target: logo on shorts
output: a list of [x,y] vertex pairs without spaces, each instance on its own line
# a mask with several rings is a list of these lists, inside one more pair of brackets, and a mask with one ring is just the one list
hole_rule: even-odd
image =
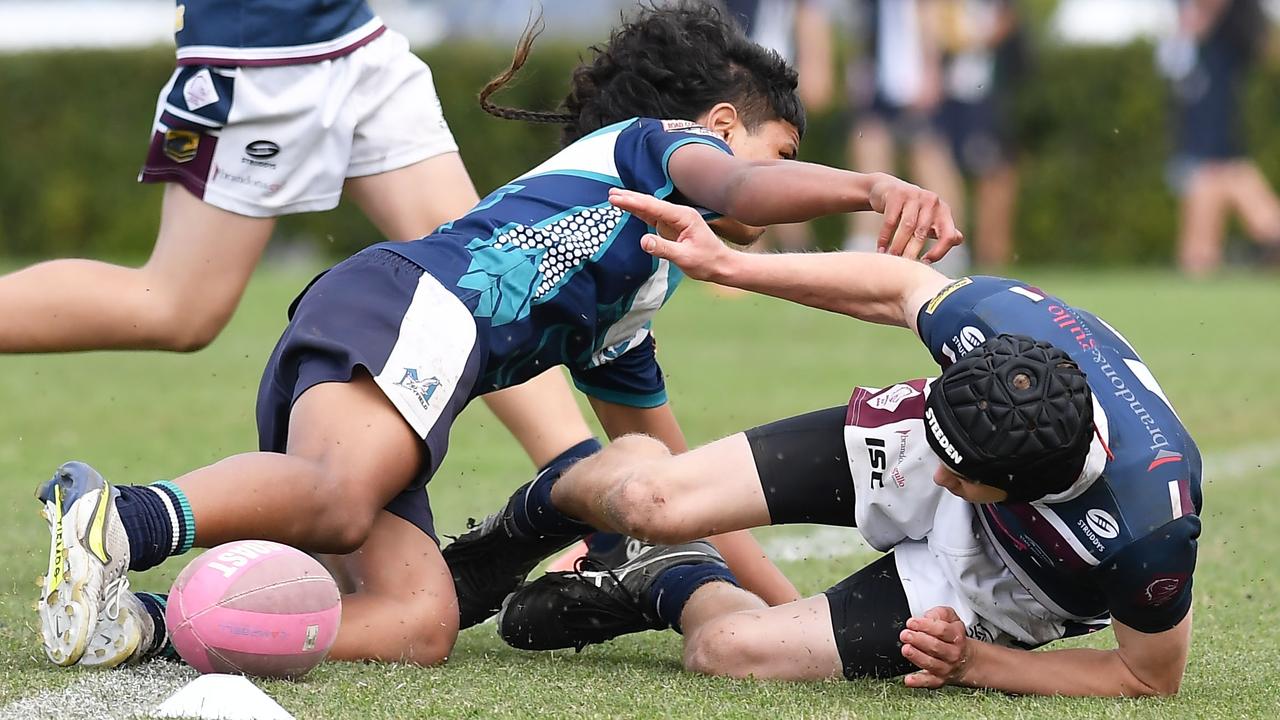
[[880,392],[868,401],[868,405],[877,409],[889,412],[896,412],[903,401],[920,395],[919,391],[909,385],[900,383]]
[[280,147],[277,143],[267,140],[257,140],[246,144],[244,151],[246,155],[252,158],[265,160],[276,156],[280,151]]
[[394,385],[407,389],[415,395],[423,408],[428,410],[431,399],[441,385],[440,381],[435,376],[420,379],[416,369],[406,368],[401,380]]
[[1111,514],[1104,510],[1094,508],[1086,512],[1086,522],[1089,528],[1099,536],[1105,539],[1113,539],[1117,537],[1119,533],[1119,527],[1117,522]]
[[955,281],[945,287],[932,299],[928,303],[925,308],[925,314],[932,315],[943,301],[953,293],[973,282],[971,278],[967,277]]
[[183,87],[183,97],[188,110],[193,112],[209,105],[217,103],[220,99],[212,78],[212,74],[208,68],[203,68],[188,78]]
[[163,154],[175,163],[188,163],[196,157],[200,139],[200,135],[194,132],[186,130],[170,130],[165,133],[163,145]]
[[956,343],[962,355],[970,352],[986,341],[986,337],[978,328],[971,326],[965,326],[956,339]]

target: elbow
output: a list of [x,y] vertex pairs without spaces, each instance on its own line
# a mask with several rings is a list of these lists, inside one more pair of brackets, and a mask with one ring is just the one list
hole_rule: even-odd
[[1122,695],[1130,697],[1170,697],[1175,696],[1179,693],[1184,673],[1184,668],[1180,667],[1157,676],[1140,677],[1130,670],[1128,681],[1124,683]]

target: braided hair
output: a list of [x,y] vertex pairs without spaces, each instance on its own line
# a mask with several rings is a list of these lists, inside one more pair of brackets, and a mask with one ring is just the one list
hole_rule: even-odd
[[637,15],[614,30],[606,44],[591,46],[592,58],[574,69],[571,88],[558,111],[550,112],[498,106],[491,102],[491,96],[510,82],[527,60],[534,41],[544,29],[541,17],[531,24],[518,43],[510,66],[480,91],[480,106],[489,114],[506,119],[565,125],[561,145],[567,145],[602,127],[633,117],[694,120],[720,102],[732,103],[749,131],[772,119],[790,122],[802,136],[806,125],[805,112],[797,94],[797,73],[777,53],[751,42],[715,5],[703,0],[684,0],[670,5],[642,7]]

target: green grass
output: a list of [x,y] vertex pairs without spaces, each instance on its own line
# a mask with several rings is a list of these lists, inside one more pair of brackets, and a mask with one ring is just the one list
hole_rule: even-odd
[[[1280,615],[1276,600],[1280,543],[1280,474],[1265,447],[1280,445],[1280,391],[1272,380],[1280,357],[1280,287],[1274,277],[1238,276],[1196,285],[1161,273],[1032,274],[1026,278],[1106,317],[1141,350],[1208,457],[1205,524],[1196,579],[1195,637],[1183,692],[1176,698],[1150,701],[1026,698],[953,689],[940,692],[908,691],[896,682],[789,684],[707,679],[680,672],[677,636],[652,633],[583,652],[534,655],[507,649],[487,626],[465,632],[449,665],[437,669],[330,663],[298,683],[266,683],[265,688],[299,717],[992,717],[1280,717]],[[210,350],[191,356],[104,354],[0,358],[0,539],[6,549],[0,556],[0,704],[73,681],[77,674],[45,665],[33,628],[34,577],[43,570],[47,536],[30,493],[61,461],[85,459],[119,482],[141,482],[168,477],[254,445],[253,403],[261,366],[284,322],[284,307],[308,275],[276,270],[260,274],[231,327]],[[880,384],[932,372],[927,355],[911,335],[755,297],[723,299],[693,285],[678,295],[656,326],[674,405],[692,442],[699,443],[764,421],[843,402],[855,384]],[[437,521],[446,533],[491,510],[532,469],[513,441],[482,407],[470,409],[454,432],[450,456],[431,486]],[[867,557],[783,563],[783,568],[805,591],[818,591],[855,570]],[[183,563],[178,559],[139,580],[140,587],[163,590]],[[1113,639],[1106,631],[1075,644],[1106,647]],[[771,529],[764,534],[797,534],[797,529]],[[1213,467],[1233,469],[1215,478]]]

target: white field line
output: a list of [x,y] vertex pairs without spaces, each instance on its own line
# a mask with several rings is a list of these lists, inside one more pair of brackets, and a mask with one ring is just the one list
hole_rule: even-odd
[[[21,718],[79,719],[144,717],[167,697],[196,676],[195,670],[176,663],[154,662],[135,668],[97,673],[85,672],[77,680],[59,689],[35,693],[0,708],[0,720],[17,720]],[[818,527],[802,532],[770,538],[763,543],[767,553],[775,560],[836,559],[871,551],[856,530],[851,528]],[[1280,469],[1280,438],[1276,441],[1245,445],[1234,449],[1206,455],[1204,478],[1207,486],[1244,478],[1263,471]]]
[[[761,543],[767,555],[775,561],[801,561],[811,559],[827,560],[842,558],[875,551],[862,538],[856,529],[819,526],[797,532],[772,536]],[[1208,453],[1203,458],[1203,483],[1207,492],[1211,492],[1214,485],[1240,479],[1269,470],[1280,471],[1280,438],[1275,441],[1242,445],[1231,450]]]

